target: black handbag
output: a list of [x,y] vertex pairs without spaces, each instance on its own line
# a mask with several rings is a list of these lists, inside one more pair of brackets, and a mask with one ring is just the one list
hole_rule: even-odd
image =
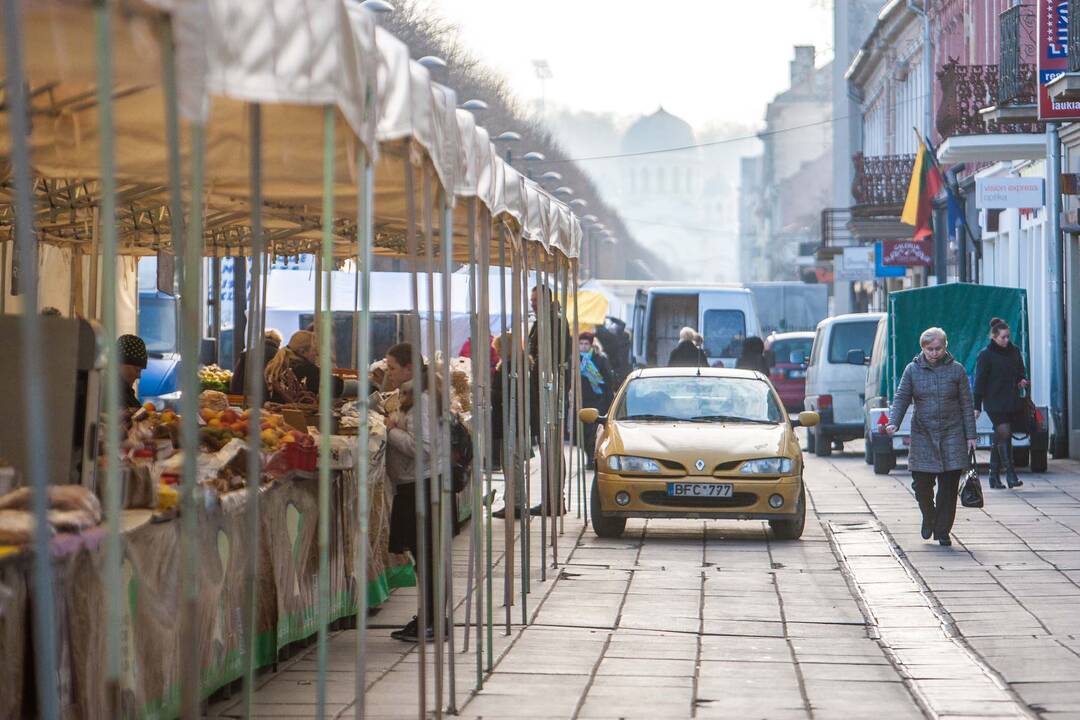
[[962,506],[969,508],[982,508],[984,505],[984,499],[976,465],[974,452],[970,452],[970,467],[964,475],[962,479],[962,484],[960,494],[960,499]]

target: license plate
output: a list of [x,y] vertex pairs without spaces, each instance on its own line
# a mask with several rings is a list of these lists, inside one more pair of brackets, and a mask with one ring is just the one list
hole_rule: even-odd
[[733,485],[716,483],[668,483],[667,490],[668,496],[679,497],[731,498],[733,494]]
[[789,372],[788,377],[792,379],[802,379],[806,377],[806,372],[801,370],[793,370]]

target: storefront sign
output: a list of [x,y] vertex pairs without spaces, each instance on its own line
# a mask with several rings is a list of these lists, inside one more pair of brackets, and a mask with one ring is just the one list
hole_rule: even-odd
[[1080,101],[1051,101],[1046,85],[1068,70],[1068,0],[1038,0],[1038,43],[1037,72],[1039,84],[1038,95],[1038,114],[1040,120],[1080,120]]
[[976,178],[976,207],[983,209],[1031,208],[1043,207],[1045,203],[1044,180],[1040,178]]
[[882,248],[882,264],[887,267],[914,267],[918,266],[929,267],[933,266],[933,241],[928,239],[920,240],[884,240]]
[[869,281],[874,279],[874,252],[873,247],[852,247],[844,248],[843,255],[834,261],[835,269],[835,279],[839,281],[847,281],[852,282]]
[[875,278],[891,278],[904,277],[907,269],[901,266],[891,267],[883,265],[883,241],[879,241],[874,244],[875,264]]

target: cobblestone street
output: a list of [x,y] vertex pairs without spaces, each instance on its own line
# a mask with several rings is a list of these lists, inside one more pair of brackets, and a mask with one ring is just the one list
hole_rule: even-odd
[[[475,694],[475,655],[463,653],[465,608],[458,591],[456,704],[462,718],[757,718],[1080,717],[1080,646],[1075,622],[1080,601],[1080,463],[1054,462],[1048,475],[1024,474],[1025,486],[1018,491],[989,491],[985,510],[959,509],[952,549],[922,540],[908,477],[901,467],[888,477],[875,477],[853,442],[845,454],[826,459],[807,457],[806,476],[814,513],[801,542],[772,540],[761,522],[632,521],[621,541],[600,540],[570,511],[560,540],[560,566],[540,582],[535,562],[528,625],[521,625],[520,607],[513,608],[511,633],[496,627],[494,669]],[[416,717],[417,662],[415,648],[389,639],[389,632],[414,614],[414,593],[402,590],[370,621],[367,710],[369,718]],[[313,647],[266,676],[257,695],[257,716],[309,717],[314,714],[315,655]],[[337,632],[331,646],[330,711],[352,717],[355,631]],[[465,577],[469,534],[461,534],[455,544],[458,579]],[[213,718],[238,715],[238,700],[212,705]],[[533,519],[534,562],[539,551],[538,520]],[[495,621],[505,621],[505,609],[496,604]],[[502,532],[498,522],[495,534],[498,555]]]

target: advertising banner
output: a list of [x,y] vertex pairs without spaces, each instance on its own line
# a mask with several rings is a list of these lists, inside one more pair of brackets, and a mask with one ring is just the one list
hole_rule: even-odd
[[875,278],[891,278],[904,277],[906,274],[906,270],[903,266],[888,267],[883,264],[883,241],[879,241],[874,244],[875,264]]
[[1033,208],[1043,207],[1045,203],[1044,178],[1032,177],[1034,178],[977,178],[976,183],[976,207],[982,209]]
[[1053,101],[1050,97],[1046,85],[1068,70],[1068,0],[1038,0],[1037,4],[1038,40],[1037,66],[1038,85],[1038,115],[1040,120],[1059,121],[1080,119],[1080,101]]
[[839,262],[835,262],[835,280],[855,282],[874,280],[874,247],[866,246],[864,247],[851,247],[845,248]]
[[882,264],[886,267],[931,267],[933,263],[933,241],[928,239],[920,240],[882,240]]

